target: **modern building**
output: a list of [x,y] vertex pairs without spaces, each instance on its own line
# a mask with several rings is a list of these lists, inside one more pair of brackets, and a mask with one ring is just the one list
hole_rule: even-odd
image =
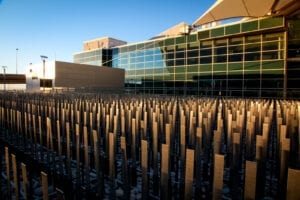
[[97,39],[86,41],[83,44],[83,52],[76,54],[74,54],[74,63],[81,63],[93,65],[107,66],[111,67],[112,65],[112,48],[118,46],[127,44],[127,42],[108,37],[103,37]]
[[[106,48],[86,49],[82,52],[74,55],[74,62],[110,66],[117,68],[125,69],[125,88],[127,92],[134,93],[167,94],[175,95],[182,94],[215,96],[220,95],[224,96],[257,97],[300,98],[300,1],[290,0],[247,0],[243,1],[237,0],[219,0],[190,26],[182,23],[146,41]],[[229,21],[233,18],[238,18],[238,21]],[[230,23],[223,24],[225,20]]]
[[124,69],[120,69],[108,67],[101,67],[92,65],[82,64],[78,64],[66,62],[56,61],[48,61],[50,62],[40,63],[33,65],[28,66],[26,74],[26,88],[28,92],[53,91],[73,91],[98,92],[114,91],[121,92],[124,90],[124,79],[125,73]]

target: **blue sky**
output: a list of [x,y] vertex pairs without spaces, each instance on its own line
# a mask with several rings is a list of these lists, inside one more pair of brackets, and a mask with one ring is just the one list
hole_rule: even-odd
[[110,0],[7,0],[0,0],[0,66],[7,66],[7,73],[16,73],[16,59],[18,62],[18,73],[25,73],[26,66],[30,63],[34,63],[41,62],[40,55],[44,55],[48,56],[48,60],[55,60],[73,62],[73,54],[82,51],[82,42],[101,37],[108,36],[123,40],[130,43],[144,41],[181,22],[185,22],[191,24],[213,4],[216,0]]

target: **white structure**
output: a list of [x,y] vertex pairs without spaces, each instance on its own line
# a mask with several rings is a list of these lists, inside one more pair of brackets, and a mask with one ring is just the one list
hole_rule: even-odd
[[250,0],[246,1],[242,0],[217,0],[213,6],[209,9],[201,16],[194,22],[193,26],[198,26],[218,21],[232,18],[247,17],[261,17],[271,15],[283,15],[299,8],[300,0]]
[[45,67],[43,63],[39,63],[34,65],[29,65],[26,71],[26,87],[28,92],[49,92],[54,90],[57,91],[73,91],[75,90],[97,92],[95,91],[122,91],[124,88],[124,81],[125,73],[124,69],[82,64],[73,63],[57,61],[50,61],[45,63]]
[[29,64],[31,65],[27,66],[26,73],[26,90],[29,92],[38,92],[41,90],[49,90],[53,88],[49,87],[45,88],[41,87],[39,87],[43,84],[42,81],[51,81],[54,85],[55,75],[55,61],[49,61],[45,62],[45,66],[44,67],[43,62],[35,64]]

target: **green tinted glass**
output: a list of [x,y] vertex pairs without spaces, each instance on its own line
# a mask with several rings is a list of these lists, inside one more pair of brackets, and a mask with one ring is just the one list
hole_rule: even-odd
[[184,73],[185,71],[185,67],[175,67],[175,72],[178,73]]
[[194,81],[196,79],[196,75],[193,73],[188,73],[187,76],[187,81]]
[[245,66],[245,70],[252,70],[259,71],[260,69],[260,62],[245,62],[244,65]]
[[226,71],[227,69],[227,65],[225,64],[214,64],[213,67],[213,71]]
[[263,74],[275,75],[279,75],[283,74],[283,70],[263,70],[262,73]]
[[175,44],[175,42],[173,38],[169,38],[171,39],[167,39],[166,38],[165,43],[166,46]]
[[229,63],[228,68],[229,73],[231,71],[242,70],[243,68],[243,63]]
[[221,28],[212,29],[211,32],[211,37],[216,37],[225,35],[224,34],[224,27],[219,27]]
[[282,61],[264,61],[262,64],[262,68],[263,70],[268,69],[283,69],[284,65],[284,62]]
[[246,22],[242,24],[242,32],[245,32],[254,31],[258,29],[258,21],[253,21],[249,22]]
[[180,81],[181,80],[185,80],[186,78],[185,79],[185,74],[175,74],[175,80]]
[[188,66],[187,68],[187,72],[198,72],[198,66],[196,65],[191,65],[193,66]]
[[174,40],[176,40],[176,44],[180,44],[185,43],[185,38],[187,37],[178,37]]
[[239,33],[240,33],[240,26],[241,28],[240,24],[235,24],[237,25],[233,25],[225,27],[225,34],[228,35]]
[[194,35],[188,35],[187,38],[188,43],[189,42],[193,42],[197,41],[197,34],[192,34]]
[[204,72],[212,71],[212,66],[210,65],[200,65],[200,71],[201,73]]
[[276,27],[283,26],[284,24],[284,22],[283,17],[275,17],[273,18],[267,18],[259,20],[259,25],[260,29],[263,29]]
[[201,39],[205,39],[210,37],[210,33],[208,29],[207,31],[204,31],[198,32],[198,38]]

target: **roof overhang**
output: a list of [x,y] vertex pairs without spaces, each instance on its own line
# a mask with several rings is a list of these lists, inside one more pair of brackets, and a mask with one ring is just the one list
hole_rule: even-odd
[[299,4],[299,0],[217,0],[213,6],[208,10],[193,23],[193,26],[198,26],[206,24],[213,22],[232,18],[247,17],[261,17],[273,14],[281,14],[277,11],[283,11],[281,10],[289,5]]

